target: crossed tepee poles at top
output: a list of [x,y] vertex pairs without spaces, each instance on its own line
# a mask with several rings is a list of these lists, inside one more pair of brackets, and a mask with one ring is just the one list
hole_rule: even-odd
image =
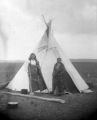
[[48,23],[46,21],[43,15],[42,15],[44,22],[47,28],[46,31],[48,39],[51,31],[51,24],[52,20],[50,19]]
[[38,52],[41,52],[42,50],[46,50],[47,53],[48,49],[53,49],[51,47],[49,48],[50,35],[52,34],[51,31],[52,33],[51,29],[51,25],[52,21],[50,18],[49,22],[46,22],[46,21],[43,15],[42,16],[43,20],[46,26],[47,27],[43,37],[46,35],[46,36],[47,37],[42,39],[47,43],[43,45],[38,48]]

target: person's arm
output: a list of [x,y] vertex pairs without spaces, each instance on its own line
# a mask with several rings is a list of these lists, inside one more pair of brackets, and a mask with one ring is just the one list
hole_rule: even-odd
[[29,63],[28,66],[28,71],[29,83],[30,90],[32,93],[31,81],[31,63]]
[[28,67],[28,75],[30,79],[31,73],[31,67],[29,62]]
[[55,69],[56,65],[55,63],[53,70],[52,76],[54,77],[55,75]]
[[62,71],[66,71],[66,69],[63,63],[61,63],[61,67],[62,66],[61,68],[64,70]]
[[41,68],[39,64],[39,61],[36,61],[36,64],[38,72],[42,71],[41,70]]

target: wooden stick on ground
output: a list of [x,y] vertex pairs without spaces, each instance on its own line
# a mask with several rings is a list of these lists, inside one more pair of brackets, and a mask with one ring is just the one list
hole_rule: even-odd
[[2,93],[16,96],[25,97],[31,98],[38,99],[46,101],[55,102],[61,103],[65,103],[65,100],[53,98],[41,97],[33,95],[32,96],[30,95],[26,95],[18,93],[5,92],[2,92]]

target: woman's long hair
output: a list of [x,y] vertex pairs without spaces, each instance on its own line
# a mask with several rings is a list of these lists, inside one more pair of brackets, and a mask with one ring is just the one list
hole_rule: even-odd
[[32,60],[36,60],[36,55],[33,53],[31,53],[29,57],[30,62]]

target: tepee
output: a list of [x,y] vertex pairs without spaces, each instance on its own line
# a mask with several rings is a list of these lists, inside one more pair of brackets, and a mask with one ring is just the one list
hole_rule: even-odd
[[[49,91],[53,90],[52,89],[52,74],[54,66],[58,57],[61,57],[64,65],[66,69],[70,79],[68,81],[68,87],[71,92],[75,91],[76,90],[80,92],[91,92],[91,90],[89,90],[89,87],[80,75],[69,59],[66,57],[65,53],[64,53],[59,45],[53,36],[53,33],[51,29],[51,20],[47,23],[45,22],[47,28],[46,29],[42,37],[42,38],[39,43],[34,52],[35,53],[38,60],[40,64],[42,73],[46,84]],[[27,60],[20,69],[12,80],[8,85],[7,88],[14,90],[19,91],[22,89],[28,89],[29,92],[30,90],[29,85],[30,87],[30,82],[28,76],[28,65],[29,61]]]

